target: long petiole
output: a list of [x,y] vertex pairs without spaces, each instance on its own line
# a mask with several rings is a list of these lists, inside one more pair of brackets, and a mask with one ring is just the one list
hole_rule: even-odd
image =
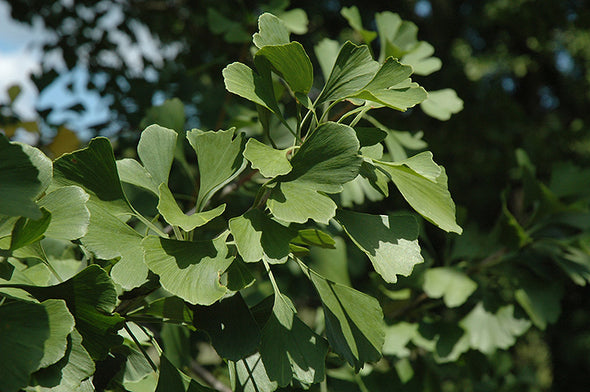
[[159,371],[157,367],[154,363],[143,347],[135,336],[127,325],[127,323],[124,323],[124,327],[126,331],[131,337],[134,342],[148,362],[154,371],[155,372]]

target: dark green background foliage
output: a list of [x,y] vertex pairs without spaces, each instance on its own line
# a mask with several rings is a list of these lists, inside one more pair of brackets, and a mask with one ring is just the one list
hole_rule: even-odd
[[[114,153],[106,139],[96,139],[88,148],[53,162],[53,181],[47,158],[0,137],[0,181],[17,185],[4,191],[0,182],[0,283],[8,283],[0,295],[0,347],[15,336],[31,340],[28,347],[14,346],[32,360],[26,364],[10,363],[21,370],[9,390],[29,384],[50,388],[84,380],[80,390],[152,391],[157,381],[141,350],[160,363],[158,390],[227,390],[231,380],[252,391],[254,386],[243,380],[250,366],[262,390],[296,390],[314,383],[313,391],[545,391],[584,390],[590,372],[590,4],[587,1],[75,1],[75,7],[41,0],[11,1],[13,19],[30,24],[38,15],[57,38],[43,46],[45,56],[59,49],[68,69],[83,65],[91,75],[100,74],[106,83],[89,83],[88,88],[110,99],[111,120],[92,129],[97,137],[109,130]],[[288,87],[302,103],[307,92],[313,102],[319,96],[326,79],[313,48],[325,38],[368,45],[377,60],[385,45],[373,32],[380,28],[375,12],[392,11],[418,26],[418,39],[432,45],[443,67],[431,75],[416,69],[411,79],[430,92],[452,87],[463,102],[463,110],[445,120],[429,116],[418,105],[406,111],[379,109],[352,128],[340,129],[331,122],[318,128],[291,161],[251,138],[285,149],[293,145],[281,120],[269,113],[281,111],[292,127],[299,113]],[[313,64],[313,87],[297,73],[282,74],[285,83],[274,83],[274,94],[255,91],[265,104],[279,95],[279,102],[257,107],[243,97],[261,104],[226,82],[222,71],[230,63],[241,62],[264,74],[264,61],[253,61],[252,34],[258,31],[258,16],[267,11],[297,21],[303,9],[310,23],[291,25],[291,40],[301,42]],[[177,48],[175,56],[161,62],[143,58],[144,71],[132,72],[99,24],[111,6],[124,14],[117,28],[134,43],[138,40],[133,23],[143,23],[162,45]],[[456,222],[434,218],[416,206],[403,191],[403,177],[431,185],[448,175],[448,188],[456,205],[459,237]],[[279,207],[289,190],[305,193],[330,210],[332,202],[355,212],[338,211],[337,224],[323,225],[325,215],[306,210],[294,217]],[[0,127],[10,137],[15,126],[56,130],[62,125],[47,122],[51,109],[40,113],[39,126],[23,123],[8,105],[0,106]],[[402,252],[406,270],[391,272],[379,255],[383,245],[374,238],[402,247],[388,248],[388,256]],[[8,332],[11,323],[25,324],[12,310],[19,307],[43,321],[18,333]],[[228,227],[240,256],[232,263],[221,244]],[[334,189],[359,173],[376,187]],[[33,78],[41,92],[60,75],[52,68]],[[421,163],[396,165],[377,162],[383,140],[387,162],[419,155]],[[269,362],[297,364],[297,371],[261,370],[261,357]],[[292,223],[288,230],[256,209],[244,215],[254,200],[255,206],[267,206],[275,217]],[[341,8],[358,5],[363,27],[348,22]],[[14,159],[31,159],[26,169],[36,173],[12,177]],[[345,101],[332,108],[329,120],[336,120],[355,108]],[[354,319],[354,312],[336,298],[371,310],[366,319]],[[196,287],[178,283],[183,274],[210,278]],[[123,341],[115,332],[138,322],[144,329],[134,328]],[[186,254],[200,253],[204,262],[182,265]],[[217,134],[190,131],[187,144],[183,132],[195,128],[228,130]],[[50,156],[52,132],[43,133],[41,146]],[[251,168],[274,180],[267,190]],[[176,239],[157,239],[168,224]],[[310,344],[291,348],[287,335]],[[340,324],[350,310],[351,334]],[[308,369],[323,369],[325,356],[326,385],[316,385],[325,375]],[[359,141],[369,162],[355,157]],[[152,107],[154,95],[168,99],[163,105]],[[14,214],[1,205],[18,205],[24,209]],[[379,187],[379,175],[396,183]],[[289,254],[306,262],[284,262]],[[160,214],[163,218],[153,226],[148,219]],[[94,297],[75,306],[77,296]],[[49,267],[66,282],[58,285]],[[222,283],[214,278],[229,268]],[[55,314],[71,315],[56,323]],[[258,263],[262,257],[273,275]],[[104,61],[106,53],[120,61]],[[194,219],[181,213],[193,209]],[[436,163],[423,150],[433,151]]]

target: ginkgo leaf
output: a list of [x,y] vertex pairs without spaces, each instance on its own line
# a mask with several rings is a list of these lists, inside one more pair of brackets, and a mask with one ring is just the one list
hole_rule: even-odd
[[441,90],[428,92],[428,98],[421,103],[422,110],[428,115],[442,121],[450,119],[451,115],[460,112],[463,108],[463,102],[457,95],[453,89],[443,89]]
[[38,241],[43,238],[45,232],[50,224],[51,218],[51,213],[45,209],[41,209],[42,214],[43,214],[41,218],[36,220],[22,217],[17,220],[12,230],[11,236],[10,249],[13,251],[31,244]]
[[347,41],[341,48],[325,86],[317,100],[315,105],[325,102],[341,100],[356,93],[369,83],[379,68],[379,64],[373,59],[368,47],[365,45],[359,46]]
[[322,72],[324,78],[324,82],[328,80],[331,72],[339,53],[340,45],[338,41],[327,38],[323,38],[318,44],[314,46],[314,51]]
[[298,234],[295,231],[278,223],[265,215],[259,210],[254,209],[247,212],[241,216],[233,218],[229,221],[229,228],[235,240],[238,251],[245,262],[257,262],[264,258],[266,261],[274,264],[286,262],[290,252],[289,242]]
[[196,211],[201,212],[208,201],[218,190],[239,175],[241,171],[245,168],[246,164],[242,154],[244,147],[244,137],[243,133],[235,134],[235,127],[227,130],[211,131],[204,132],[196,129],[187,132],[187,138],[196,153],[199,167],[200,178],[199,183],[199,190],[196,205]]
[[187,215],[181,210],[168,187],[164,182],[159,187],[159,200],[157,208],[160,213],[169,224],[176,226],[178,226],[187,232],[204,225],[213,219],[221,215],[225,210],[225,203],[211,210],[193,213],[192,215]]
[[274,93],[270,70],[270,65],[265,66],[264,61],[259,60],[256,65],[258,73],[243,63],[235,62],[225,67],[222,72],[226,89],[231,92],[264,107],[273,113],[280,114],[280,110]]
[[228,367],[232,391],[237,392],[274,392],[278,387],[278,383],[269,379],[265,366],[259,353],[256,353],[248,357],[240,360],[236,362],[228,361]]
[[278,383],[279,387],[287,386],[294,378],[306,388],[323,380],[325,376],[325,359],[328,349],[328,344],[323,338],[315,333],[296,316],[293,305],[287,297],[279,293],[275,297],[272,314],[262,330],[262,339],[260,347],[260,354],[265,365],[269,379]]
[[46,208],[51,214],[51,220],[45,232],[45,236],[52,238],[67,240],[74,240],[82,237],[86,234],[90,219],[90,213],[86,205],[89,199],[89,195],[81,188],[77,186],[68,186],[59,188],[41,198],[38,203],[39,207]]
[[146,168],[134,159],[126,158],[115,161],[116,163],[117,169],[121,182],[128,183],[140,187],[149,191],[158,196],[158,186]]
[[477,284],[464,273],[456,269],[449,267],[429,268],[424,275],[423,289],[428,296],[432,298],[443,298],[445,305],[450,308],[462,305],[467,299],[477,288]]
[[167,184],[170,170],[174,156],[177,138],[177,132],[159,125],[154,124],[147,127],[141,134],[137,149],[138,155],[143,165],[153,180],[158,185],[162,183]]
[[90,201],[88,207],[91,215],[87,233],[81,240],[82,244],[98,257],[107,260],[121,257],[111,270],[111,276],[116,283],[127,289],[138,287],[146,281],[148,274],[148,269],[143,260],[143,252],[141,244],[143,237],[129,225],[112,214],[110,210],[104,208]]
[[259,48],[269,45],[281,45],[290,43],[289,33],[283,21],[274,15],[269,13],[263,13],[258,20],[258,32],[253,35],[253,43]]
[[306,140],[291,160],[292,169],[288,174],[280,176],[275,179],[279,184],[273,188],[267,201],[267,205],[275,217],[286,222],[304,223],[309,219],[326,224],[334,216],[336,205],[330,198],[319,192],[332,193],[340,193],[343,184],[352,180],[357,176],[362,160],[358,153],[360,146],[359,142],[353,129],[348,126],[331,122],[327,122],[319,126]]
[[0,133],[0,184],[0,214],[11,216],[22,216],[39,220],[43,215],[34,201],[46,188],[51,178],[52,167],[51,162],[40,150],[23,144],[9,141],[4,135]]
[[56,186],[78,185],[90,194],[91,200],[102,205],[115,215],[125,215],[133,212],[123,191],[119,177],[112,147],[109,140],[103,137],[99,137],[91,140],[90,144],[86,148],[65,154],[54,162],[54,182]]
[[288,150],[277,150],[260,142],[255,139],[251,138],[246,144],[243,156],[251,163],[253,169],[258,169],[261,174],[266,177],[271,178],[289,173],[291,171],[292,167],[287,156]]
[[465,330],[470,347],[486,354],[492,354],[498,349],[506,349],[514,345],[516,338],[528,330],[532,323],[525,319],[518,319],[513,316],[514,309],[513,305],[508,305],[501,308],[494,314],[486,311],[482,303],[478,303],[468,315],[460,321],[459,325]]
[[298,42],[293,42],[281,45],[264,46],[255,55],[255,63],[258,69],[258,63],[256,60],[259,56],[265,57],[271,65],[274,72],[275,72],[285,80],[293,92],[307,94],[313,85],[313,68],[310,60],[302,45]]
[[73,277],[58,285],[42,287],[38,286],[18,285],[13,285],[33,295],[38,300],[43,301],[49,299],[62,299],[66,302],[69,312],[74,316],[76,328],[83,338],[83,345],[94,360],[101,360],[105,358],[111,347],[121,343],[123,338],[116,333],[122,326],[123,318],[116,314],[112,314],[117,298],[117,293],[113,283],[105,271],[96,264],[92,264]]
[[351,98],[358,98],[378,103],[397,110],[404,111],[425,100],[428,96],[425,90],[416,84],[411,82],[409,77],[412,73],[412,67],[403,65],[393,58],[389,57],[368,84],[358,91],[350,95]]
[[211,241],[181,241],[149,236],[143,240],[144,257],[146,265],[156,274],[160,276],[160,281],[163,287],[171,293],[180,297],[193,304],[210,305],[224,296],[228,288],[220,283],[220,277],[230,265],[234,257],[229,255],[225,241],[230,232],[226,233]]
[[304,271],[314,285],[321,299],[326,323],[326,334],[331,347],[334,351],[343,357],[358,372],[365,362],[373,362],[380,359],[384,338],[384,330],[383,313],[378,301],[373,297],[346,286],[330,281],[305,266]]
[[219,355],[223,358],[234,361],[237,361],[254,353],[257,349],[260,343],[261,335],[261,331],[245,301],[240,293],[237,293],[232,296],[224,299],[209,306],[193,306],[193,325],[198,329],[205,331],[211,339],[211,343]]
[[406,64],[412,66],[414,74],[426,76],[441,69],[442,65],[442,61],[438,58],[432,56],[434,53],[434,47],[430,44],[424,41],[421,41],[412,48],[410,52],[404,55],[400,60],[403,64]]
[[373,215],[343,210],[337,212],[336,218],[353,241],[369,258],[375,269],[383,278],[386,282],[393,283],[397,282],[397,275],[409,276],[415,265],[423,262],[418,241],[419,227],[415,219],[411,216]]
[[356,6],[349,7],[342,7],[341,12],[342,16],[346,19],[351,27],[360,34],[364,42],[368,44],[372,42],[377,36],[377,32],[367,30],[363,28],[360,12]]
[[432,159],[432,152],[424,152],[400,162],[393,162],[373,161],[377,166],[386,172],[409,204],[425,218],[445,231],[461,233],[463,229],[455,222],[455,205],[448,190],[447,177],[443,167],[436,165]]

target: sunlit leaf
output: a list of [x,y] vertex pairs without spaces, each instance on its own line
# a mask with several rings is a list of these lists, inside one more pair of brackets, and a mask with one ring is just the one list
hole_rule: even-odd
[[431,152],[424,152],[400,162],[388,162],[374,161],[378,166],[386,172],[409,204],[419,213],[428,220],[446,231],[459,233],[463,231],[455,220],[455,205],[448,190],[447,177],[444,169],[433,161]]
[[260,142],[255,139],[251,138],[246,144],[244,152],[244,156],[251,164],[253,169],[258,169],[261,174],[266,177],[271,178],[289,173],[291,171],[292,167],[287,156],[288,150],[277,150]]
[[464,273],[456,269],[449,267],[429,268],[424,275],[423,289],[428,296],[432,298],[443,298],[445,305],[450,308],[462,305],[467,299],[477,288],[477,284]]
[[145,262],[151,271],[159,275],[162,286],[171,293],[180,297],[193,304],[211,305],[225,295],[227,288],[220,283],[220,276],[230,266],[234,256],[229,256],[225,240],[229,234],[228,232],[211,241],[199,241],[195,242],[172,240],[150,236],[143,240],[143,245]]
[[409,276],[415,265],[423,262],[418,241],[419,227],[414,217],[408,215],[400,216],[373,215],[343,210],[337,212],[336,218],[353,241],[369,258],[377,272],[389,283],[397,283],[397,275]]
[[286,262],[290,252],[289,243],[296,235],[295,231],[274,221],[259,210],[255,209],[247,212],[241,216],[234,218],[229,221],[229,227],[231,232],[234,237],[238,251],[245,262],[256,262],[260,260],[264,257],[266,261],[274,264]]
[[111,276],[116,283],[127,289],[137,287],[144,283],[148,274],[148,269],[143,260],[143,252],[141,244],[143,237],[126,223],[113,215],[111,211],[91,202],[87,205],[91,214],[87,233],[81,240],[82,244],[98,257],[107,260],[120,257],[119,261],[114,265],[111,271]]
[[508,305],[501,308],[494,314],[486,311],[482,303],[479,303],[466,317],[461,320],[459,324],[466,332],[470,347],[486,354],[492,354],[498,349],[506,349],[514,345],[516,338],[528,330],[532,323],[525,319],[516,319],[513,314],[514,309],[513,305]]
[[373,59],[367,45],[358,46],[348,41],[342,46],[334,64],[329,77],[316,104],[343,99],[359,91],[369,83],[379,68],[379,64]]
[[154,124],[146,128],[141,134],[137,149],[138,155],[146,169],[156,184],[168,183],[168,178],[174,155],[177,137],[177,133],[170,129]]
[[277,17],[269,13],[263,13],[258,20],[258,32],[253,35],[253,42],[259,49],[267,45],[281,45],[290,43],[289,33],[283,21]]
[[45,234],[47,237],[66,240],[75,240],[85,235],[90,221],[90,213],[86,205],[89,195],[81,188],[77,186],[68,186],[59,188],[44,196],[38,203],[39,207],[46,208],[51,214],[51,220]]
[[342,7],[341,12],[342,16],[347,19],[348,22],[351,27],[360,34],[364,42],[368,44],[372,42],[377,36],[377,33],[373,31],[368,31],[363,28],[361,16],[359,10],[355,5],[350,7]]
[[399,60],[403,63],[412,66],[414,73],[418,75],[428,75],[439,70],[442,66],[442,62],[439,58],[431,57],[434,53],[434,47],[425,41],[420,41],[406,54]]
[[358,372],[365,362],[373,362],[380,359],[384,338],[384,332],[383,313],[378,301],[374,298],[357,290],[328,280],[306,267],[305,271],[319,293],[322,303],[326,325],[326,335],[333,350],[344,358]]
[[325,376],[325,359],[328,349],[328,344],[323,338],[315,333],[296,316],[293,305],[287,297],[279,293],[275,298],[273,312],[263,329],[260,350],[260,354],[264,363],[269,379],[277,382],[280,387],[286,386],[294,379],[298,380],[304,387],[308,387],[323,380]]
[[259,352],[254,354],[237,362],[228,361],[229,374],[230,376],[232,390],[235,392],[274,392],[278,387],[278,382],[270,380]]
[[276,114],[280,113],[273,88],[270,72],[270,65],[264,66],[264,61],[258,61],[257,66],[258,73],[246,65],[238,62],[235,62],[225,67],[222,72],[226,89],[231,92],[264,107]]
[[463,102],[457,95],[453,89],[445,89],[441,90],[428,92],[428,98],[421,103],[421,107],[424,112],[430,116],[443,121],[450,119],[451,115],[460,112],[463,108]]
[[225,203],[211,210],[193,213],[192,215],[187,215],[181,210],[168,187],[165,183],[161,183],[159,189],[159,200],[157,208],[160,213],[169,224],[180,227],[186,231],[190,231],[196,228],[204,225],[213,219],[221,215],[225,210]]
[[314,51],[322,72],[325,81],[327,81],[329,77],[340,50],[340,45],[338,41],[332,40],[328,38],[324,38],[314,47]]
[[243,158],[242,154],[244,147],[244,135],[241,133],[235,135],[235,128],[223,131],[211,131],[205,132],[195,129],[187,132],[187,138],[197,155],[200,176],[199,185],[199,189],[196,206],[197,213],[202,211],[207,202],[219,189],[232,180],[245,168],[246,162]]

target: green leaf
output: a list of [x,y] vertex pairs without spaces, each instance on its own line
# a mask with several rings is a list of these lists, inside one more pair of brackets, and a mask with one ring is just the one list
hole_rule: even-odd
[[378,128],[372,127],[355,127],[354,129],[356,133],[357,138],[359,141],[361,147],[371,146],[376,145],[382,141],[387,137],[388,133],[385,131]]
[[269,379],[277,382],[280,387],[286,387],[294,377],[306,389],[313,384],[321,382],[325,376],[325,359],[328,349],[328,344],[322,337],[316,334],[296,316],[293,304],[288,298],[279,293],[275,297],[273,312],[263,329],[260,350],[260,354],[264,363]]
[[74,318],[69,312],[64,301],[57,299],[49,299],[41,303],[46,309],[48,317],[50,334],[50,338],[44,343],[43,356],[40,362],[40,367],[46,367],[55,363],[61,359],[65,354],[67,346],[67,336],[74,330]]
[[151,176],[154,182],[158,185],[162,183],[168,184],[168,178],[173,159],[176,146],[177,137],[177,133],[173,130],[154,124],[146,128],[141,134],[137,149],[138,155],[145,168]]
[[38,205],[43,208],[47,209],[51,214],[51,220],[45,234],[47,237],[65,240],[74,240],[82,237],[86,234],[90,220],[90,213],[86,205],[89,199],[89,195],[81,188],[77,186],[68,186],[59,188],[46,195],[39,201]]
[[45,189],[51,179],[51,161],[37,149],[15,142],[11,143],[4,135],[0,135],[0,185],[0,215],[21,216],[39,220],[43,215],[34,201]]
[[222,72],[224,79],[225,86],[228,91],[240,96],[266,108],[275,114],[280,115],[280,110],[278,106],[273,87],[270,71],[270,65],[259,60],[256,65],[258,73],[246,65],[238,62],[235,62],[225,67]]
[[470,347],[480,351],[485,354],[492,354],[498,349],[506,349],[514,345],[516,338],[528,330],[531,324],[529,320],[519,319],[515,318],[513,314],[514,309],[513,305],[508,305],[501,308],[494,314],[486,311],[482,303],[479,303],[467,316],[460,321],[459,325],[465,330]]
[[136,314],[152,316],[163,319],[166,321],[177,323],[191,323],[193,319],[193,312],[180,297],[173,296],[161,298],[150,303],[137,312],[130,313],[130,315],[136,315]]
[[303,9],[297,8],[293,9],[279,13],[278,16],[284,23],[286,28],[291,32],[300,35],[307,33],[308,29],[308,18],[306,13]]
[[372,42],[377,36],[377,33],[373,31],[368,31],[363,28],[361,16],[359,10],[355,5],[350,7],[343,7],[341,10],[341,14],[348,22],[351,27],[360,34],[364,42],[368,44]]
[[296,182],[312,189],[320,190],[329,193],[336,193],[342,190],[342,184],[352,180],[357,176],[362,160],[358,153],[360,145],[353,128],[346,125],[332,122],[320,124],[305,141],[291,160],[292,169],[290,173],[277,179],[281,182]]
[[120,181],[134,185],[145,189],[151,192],[157,196],[158,194],[158,186],[147,170],[137,161],[134,159],[126,158],[116,161],[117,170],[120,177]]
[[220,276],[230,266],[234,256],[229,256],[225,241],[230,232],[226,232],[212,241],[199,241],[193,242],[172,240],[150,236],[145,238],[142,242],[145,262],[151,271],[160,276],[160,281],[163,287],[172,294],[176,295],[193,304],[211,305],[225,295],[227,288],[220,283]]
[[415,265],[423,262],[418,241],[419,227],[414,217],[408,215],[400,216],[373,215],[343,210],[337,212],[336,218],[353,241],[369,258],[375,269],[387,283],[397,283],[397,275],[410,276]]
[[326,334],[331,347],[334,351],[343,357],[358,372],[365,362],[375,362],[381,358],[381,351],[384,341],[384,332],[383,313],[378,301],[374,298],[352,288],[329,281],[305,266],[305,272],[314,285],[320,296],[324,312],[326,327]]
[[441,90],[428,92],[428,98],[421,103],[422,110],[428,115],[442,121],[450,120],[451,115],[460,112],[463,108],[463,102],[457,95],[453,89],[445,89]]
[[228,361],[229,372],[231,383],[231,387],[234,392],[274,392],[278,387],[278,383],[269,379],[263,362],[259,353],[255,353],[249,357],[236,362]]
[[42,239],[51,221],[51,213],[45,209],[41,209],[43,216],[37,220],[21,217],[16,223],[12,231],[10,249],[13,251],[31,244]]
[[326,196],[317,192],[336,193],[342,191],[342,184],[353,180],[358,174],[362,159],[358,154],[360,146],[353,129],[345,125],[329,122],[321,125],[309,136],[291,160],[292,170],[287,174],[276,179],[279,183],[271,192],[267,205],[275,217],[286,222],[292,222],[303,223],[310,219],[326,224],[334,215],[336,206],[334,202]]
[[418,334],[418,324],[405,322],[399,322],[386,328],[385,333],[385,338],[383,348],[383,355],[394,355],[400,358],[408,357],[411,353],[409,349],[405,346]]
[[123,221],[112,214],[110,210],[104,208],[97,204],[90,202],[88,206],[91,216],[87,234],[81,240],[82,244],[99,258],[107,260],[121,257],[111,270],[111,276],[115,282],[127,290],[138,287],[146,281],[148,274],[148,269],[143,260],[143,250],[141,243],[143,237]]
[[223,358],[233,361],[237,361],[252,354],[257,350],[261,337],[260,329],[240,293],[234,295],[210,306],[197,306],[193,307],[194,313],[194,318],[193,323],[196,328],[206,331],[210,338],[213,346],[219,355]]
[[387,162],[375,161],[376,165],[387,173],[409,204],[426,219],[446,231],[460,234],[462,230],[455,220],[455,205],[448,190],[447,177],[443,167],[437,165],[432,159],[432,153],[427,151],[402,161],[394,162]]
[[122,188],[118,174],[113,152],[110,142],[106,137],[93,138],[87,148],[65,154],[54,162],[54,181],[58,186],[78,185],[85,189],[90,195],[91,199],[98,203],[108,206],[109,211],[115,215],[128,214],[132,212]]
[[257,262],[264,258],[268,262],[274,264],[286,262],[290,252],[289,244],[292,239],[297,235],[295,231],[278,223],[267,216],[259,210],[255,209],[247,212],[241,216],[233,218],[229,221],[229,227],[231,232],[234,237],[238,251],[245,262]]
[[318,44],[314,46],[314,51],[322,72],[325,82],[329,79],[331,72],[339,53],[340,45],[338,41],[329,39],[330,38],[323,38]]
[[194,213],[191,215],[187,215],[181,210],[168,187],[165,183],[161,183],[159,189],[159,200],[157,208],[160,213],[169,224],[180,227],[187,232],[204,225],[213,219],[221,215],[225,210],[225,203],[211,210]]
[[268,45],[281,45],[290,43],[289,33],[283,21],[277,17],[269,13],[263,13],[258,20],[258,32],[253,35],[253,42],[256,47],[261,48]]
[[423,291],[431,298],[443,298],[445,305],[450,308],[457,307],[463,304],[468,298],[477,288],[477,284],[464,273],[454,268],[448,267],[429,268],[424,275]]
[[441,69],[442,65],[442,62],[439,58],[431,57],[434,52],[434,47],[425,41],[421,41],[413,47],[411,51],[403,56],[400,61],[404,64],[412,66],[414,74],[425,76],[437,71]]
[[381,51],[379,61],[382,62],[388,57],[401,58],[413,50],[417,44],[417,27],[414,23],[402,20],[399,15],[388,11],[375,14],[375,20],[379,34]]
[[337,206],[330,198],[314,190],[296,183],[289,182],[279,184],[273,189],[267,202],[267,206],[275,217],[283,221],[288,222],[304,223],[311,219],[317,222],[325,224],[329,224],[330,219],[334,217]]
[[196,211],[200,213],[212,195],[236,177],[246,167],[246,162],[243,158],[242,154],[244,147],[244,135],[241,133],[234,137],[235,131],[235,127],[228,130],[215,132],[211,131],[205,132],[195,129],[191,131],[187,132],[187,138],[196,153],[199,167],[200,179],[199,189],[196,206]]
[[256,59],[260,56],[265,57],[272,66],[272,69],[287,82],[293,92],[307,94],[310,90],[313,84],[313,68],[310,60],[302,45],[298,42],[293,42],[281,45],[264,46],[255,54],[255,62],[258,66]]
[[341,100],[359,91],[369,83],[379,68],[379,64],[372,58],[369,48],[366,45],[358,46],[348,41],[341,48],[325,86],[317,100],[316,105],[326,102]]
[[537,277],[532,277],[529,279],[519,279],[520,288],[515,292],[515,298],[530,318],[534,325],[541,329],[545,329],[547,325],[555,323],[558,319],[561,309],[560,303],[563,296],[563,286],[558,283],[542,280]]
[[424,89],[411,81],[409,77],[412,73],[412,67],[403,65],[393,58],[389,57],[366,86],[362,87],[359,91],[349,95],[349,97],[362,99],[378,103],[397,110],[404,111],[425,100],[428,95]]
[[335,249],[335,240],[328,234],[320,230],[316,229],[303,229],[298,231],[298,236],[291,240],[291,243],[299,245],[310,246],[317,246],[322,248],[331,249]]
[[347,247],[346,243],[342,237],[334,237],[332,248],[326,247],[314,247],[310,249],[311,263],[313,269],[326,278],[337,283],[347,286],[351,286],[351,283],[348,268],[348,262]]
[[251,138],[246,144],[243,156],[249,161],[250,161],[253,169],[258,169],[261,174],[265,177],[272,178],[289,173],[291,171],[292,167],[287,156],[288,150],[277,150],[260,142],[255,139]]
[[39,370],[32,375],[32,380],[37,384],[43,387],[52,388],[51,391],[58,392],[65,392],[76,391],[82,382],[87,379],[95,373],[95,366],[94,362],[82,344],[82,336],[74,329],[68,337],[68,342],[66,351],[62,359],[53,365]]
[[41,361],[44,355],[45,342],[51,340],[48,316],[46,306],[36,303],[16,301],[3,304],[0,308],[0,348],[0,379],[2,383],[3,392],[17,392],[28,384],[30,374],[39,369]]
[[117,294],[112,281],[104,270],[94,264],[89,266],[70,279],[58,285],[45,287],[20,285],[13,285],[28,292],[40,301],[52,298],[64,300],[70,312],[74,317],[76,324],[76,328],[83,338],[83,345],[94,360],[101,360],[105,358],[110,348],[122,343],[122,337],[115,332],[122,327],[123,318],[116,314],[112,314],[117,298]]
[[246,265],[241,259],[237,258],[236,257],[226,272],[227,274],[227,286],[229,290],[234,291],[238,291],[242,289],[251,286],[255,282],[255,278]]

